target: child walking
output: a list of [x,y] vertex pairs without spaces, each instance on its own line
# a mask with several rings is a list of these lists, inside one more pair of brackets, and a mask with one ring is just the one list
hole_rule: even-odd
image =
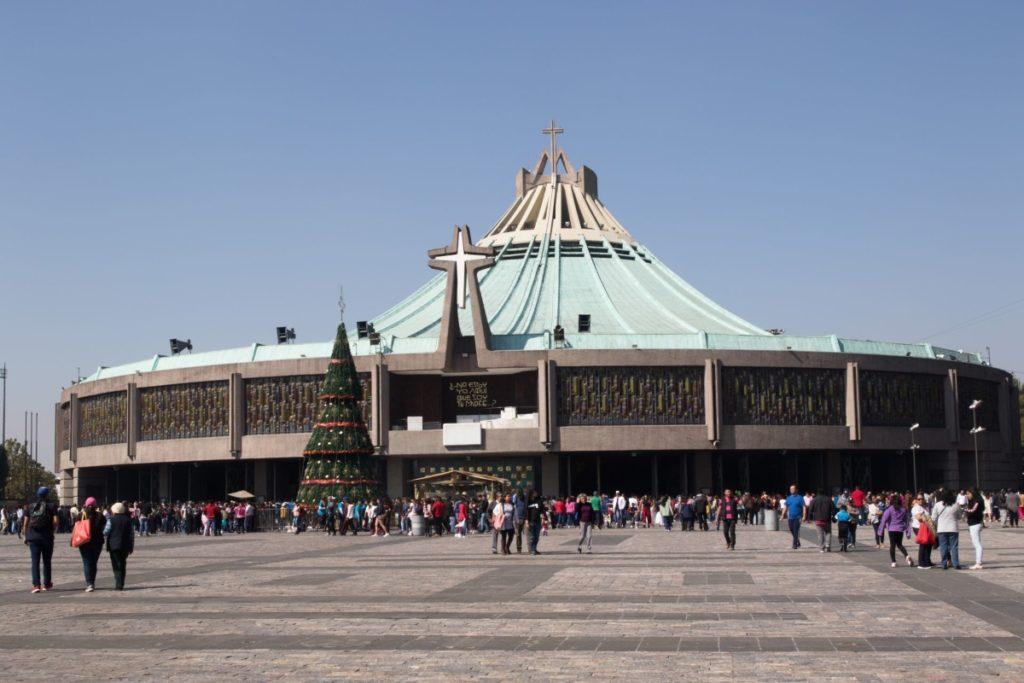
[[853,526],[856,525],[856,519],[853,515],[850,506],[846,506],[839,509],[834,519],[838,522],[838,531],[841,544],[840,552],[849,552],[848,547],[851,541],[852,535],[851,531]]

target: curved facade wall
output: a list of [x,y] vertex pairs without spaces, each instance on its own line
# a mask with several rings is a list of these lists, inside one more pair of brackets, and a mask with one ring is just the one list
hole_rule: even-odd
[[[761,464],[760,455],[815,457],[814,476],[827,485],[848,485],[873,465],[909,456],[911,422],[922,425],[915,435],[927,475],[949,485],[973,485],[972,400],[982,400],[976,419],[987,430],[978,437],[983,486],[1017,485],[1020,475],[1017,399],[1008,374],[990,367],[921,359],[822,353],[721,351],[590,351],[563,349],[540,353],[502,352],[501,368],[479,369],[472,354],[456,359],[444,374],[414,354],[355,358],[364,388],[364,413],[385,470],[390,494],[406,493],[409,479],[439,463],[459,463],[485,471],[537,472],[534,480],[548,493],[568,489],[589,472],[589,460],[611,454],[640,454],[691,488],[710,488],[729,479],[734,458],[741,473]],[[277,462],[297,462],[315,418],[316,399],[326,359],[303,359],[187,368],[90,381],[65,389],[56,408],[57,470],[62,476],[66,501],[76,499],[91,474],[103,471],[118,482],[136,469],[153,497],[169,497],[176,466],[216,463],[239,468],[238,481],[252,484],[258,494],[270,495],[264,469]],[[419,430],[415,415],[391,414],[417,403],[391,393],[392,385],[404,393],[442,375],[473,386],[479,410],[495,420],[483,429],[480,444],[448,446],[440,422],[461,422],[465,416],[444,417],[442,405],[433,424]],[[514,396],[535,385],[536,396],[521,397],[518,419],[500,421],[501,407],[487,399],[488,381],[523,372]]]

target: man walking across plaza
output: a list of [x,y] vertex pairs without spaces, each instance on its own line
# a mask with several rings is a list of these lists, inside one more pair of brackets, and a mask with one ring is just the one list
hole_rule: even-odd
[[546,510],[542,500],[535,490],[531,490],[526,501],[526,517],[528,529],[528,549],[530,555],[539,555],[538,546],[543,520],[546,514]]
[[591,550],[592,536],[595,512],[591,503],[584,494],[580,494],[577,503],[577,510],[579,514],[579,519],[581,532],[577,548],[578,553],[582,553],[582,547],[585,542],[589,554]]
[[513,523],[515,532],[516,550],[521,555],[524,526],[526,522],[526,503],[521,488],[513,495],[512,499],[513,509]]
[[1005,504],[1005,516],[1003,522],[1004,528],[1008,525],[1014,527],[1018,527],[1018,510],[1020,506],[1020,497],[1018,493],[1015,489],[1009,489],[1004,496]]
[[736,538],[736,526],[739,515],[738,510],[738,499],[733,496],[732,490],[726,488],[720,507],[720,517],[727,550],[735,550]]
[[820,552],[831,552],[831,525],[834,508],[831,497],[827,496],[822,489],[818,489],[817,493],[813,498],[809,507],[807,517],[816,527]]
[[709,529],[707,513],[707,498],[703,492],[699,492],[694,499],[694,509],[696,516],[696,521],[701,531],[708,531]]
[[786,513],[790,531],[792,536],[792,549],[798,549],[801,547],[799,535],[801,524],[806,515],[805,499],[798,492],[796,484],[790,486],[790,493],[785,500]]

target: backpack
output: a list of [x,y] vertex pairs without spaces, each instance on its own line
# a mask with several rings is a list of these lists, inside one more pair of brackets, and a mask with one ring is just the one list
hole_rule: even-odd
[[49,513],[48,506],[45,501],[38,501],[31,511],[29,521],[29,527],[34,530],[39,531],[44,531],[48,529],[50,525]]

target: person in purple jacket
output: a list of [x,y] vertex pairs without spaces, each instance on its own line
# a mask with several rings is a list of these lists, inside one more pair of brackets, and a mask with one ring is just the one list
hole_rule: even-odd
[[887,530],[890,543],[889,550],[892,568],[896,568],[896,548],[900,550],[909,566],[913,567],[913,562],[903,544],[903,536],[909,532],[910,524],[910,513],[903,504],[899,495],[893,495],[890,499],[890,503],[884,512],[879,525],[879,534],[884,534]]

